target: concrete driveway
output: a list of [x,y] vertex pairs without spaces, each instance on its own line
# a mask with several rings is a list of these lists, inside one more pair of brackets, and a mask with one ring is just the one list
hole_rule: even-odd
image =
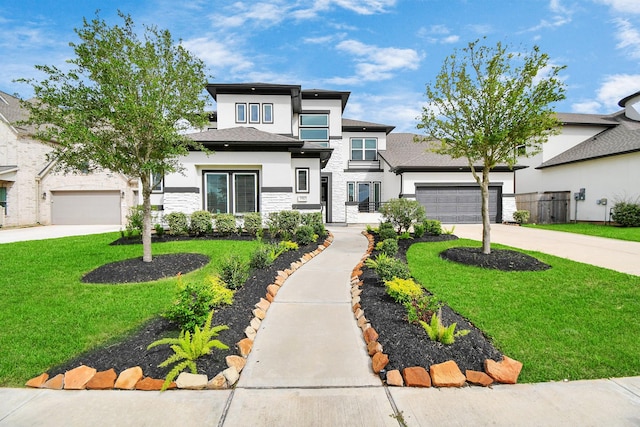
[[[537,251],[580,262],[590,264],[633,275],[640,276],[640,242],[634,242],[589,236],[579,234],[500,224],[491,224],[491,242],[527,250]],[[482,224],[457,224],[453,233],[458,237],[482,241]],[[451,229],[452,225],[443,225],[447,229]]]
[[0,228],[0,244],[22,241],[39,240],[72,236],[95,234],[118,231],[123,227],[116,225],[48,225],[46,226],[39,226],[20,228]]

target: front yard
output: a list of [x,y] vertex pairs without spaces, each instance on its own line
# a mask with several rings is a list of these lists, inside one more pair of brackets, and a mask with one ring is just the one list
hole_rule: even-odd
[[571,223],[567,224],[525,224],[526,227],[548,229],[548,230],[568,232],[615,239],[640,242],[640,227],[623,227],[608,225],[584,223]]

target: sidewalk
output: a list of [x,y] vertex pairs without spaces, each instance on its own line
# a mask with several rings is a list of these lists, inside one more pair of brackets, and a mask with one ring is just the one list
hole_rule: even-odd
[[640,426],[640,377],[536,384],[498,385],[491,388],[469,387],[458,389],[385,388],[372,372],[361,335],[350,312],[349,287],[350,273],[365,251],[367,240],[360,234],[362,227],[331,228],[335,238],[333,244],[290,277],[278,294],[261,326],[245,368],[235,389],[222,391],[169,391],[164,393],[127,391],[62,391],[19,389],[0,389],[0,426],[111,426],[115,425],[156,426],[374,426],[403,426],[397,419],[402,418],[407,426],[570,426],[579,425]]

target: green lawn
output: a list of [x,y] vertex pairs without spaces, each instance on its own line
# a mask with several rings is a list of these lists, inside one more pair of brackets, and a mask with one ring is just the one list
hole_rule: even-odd
[[[176,280],[172,278],[150,283],[111,285],[84,284],[80,280],[84,274],[104,264],[143,255],[141,245],[109,246],[120,234],[114,233],[107,234],[5,244],[0,244],[0,346],[2,353],[0,360],[0,386],[22,386],[25,381],[85,351],[115,340],[133,331],[147,320],[164,311],[171,302]],[[184,276],[184,280],[202,280],[206,275],[214,273],[219,260],[231,253],[239,253],[246,259],[258,243],[254,241],[185,241],[153,244],[153,255],[182,252],[201,253],[210,256],[211,262],[203,268]]]
[[547,229],[550,230],[567,232],[610,238],[614,239],[640,242],[640,227],[622,227],[607,225],[584,223],[572,223],[568,224],[538,224],[534,225],[530,224],[523,225],[527,227]]
[[461,239],[447,242],[414,244],[408,252],[407,257],[413,276],[426,288],[486,333],[501,352],[525,364],[518,382],[532,382],[604,378],[640,375],[640,277],[628,275],[535,252],[527,252],[553,267],[543,272],[503,272],[466,266],[442,260],[438,254],[452,246],[480,246],[479,242]]

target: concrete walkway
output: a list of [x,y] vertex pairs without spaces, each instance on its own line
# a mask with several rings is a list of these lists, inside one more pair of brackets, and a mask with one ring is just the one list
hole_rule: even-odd
[[46,226],[40,226],[17,228],[0,228],[0,244],[22,241],[39,240],[64,237],[104,233],[118,231],[122,228],[118,225],[50,225]]
[[467,387],[460,389],[385,388],[372,372],[361,335],[350,312],[349,275],[365,250],[366,241],[360,233],[362,227],[332,228],[335,239],[332,245],[289,278],[277,296],[260,328],[247,364],[235,389],[223,391],[169,391],[164,393],[127,391],[62,391],[19,389],[0,389],[0,426],[174,426],[403,426],[575,426],[640,426],[640,377],[536,384],[498,385],[491,388]]

